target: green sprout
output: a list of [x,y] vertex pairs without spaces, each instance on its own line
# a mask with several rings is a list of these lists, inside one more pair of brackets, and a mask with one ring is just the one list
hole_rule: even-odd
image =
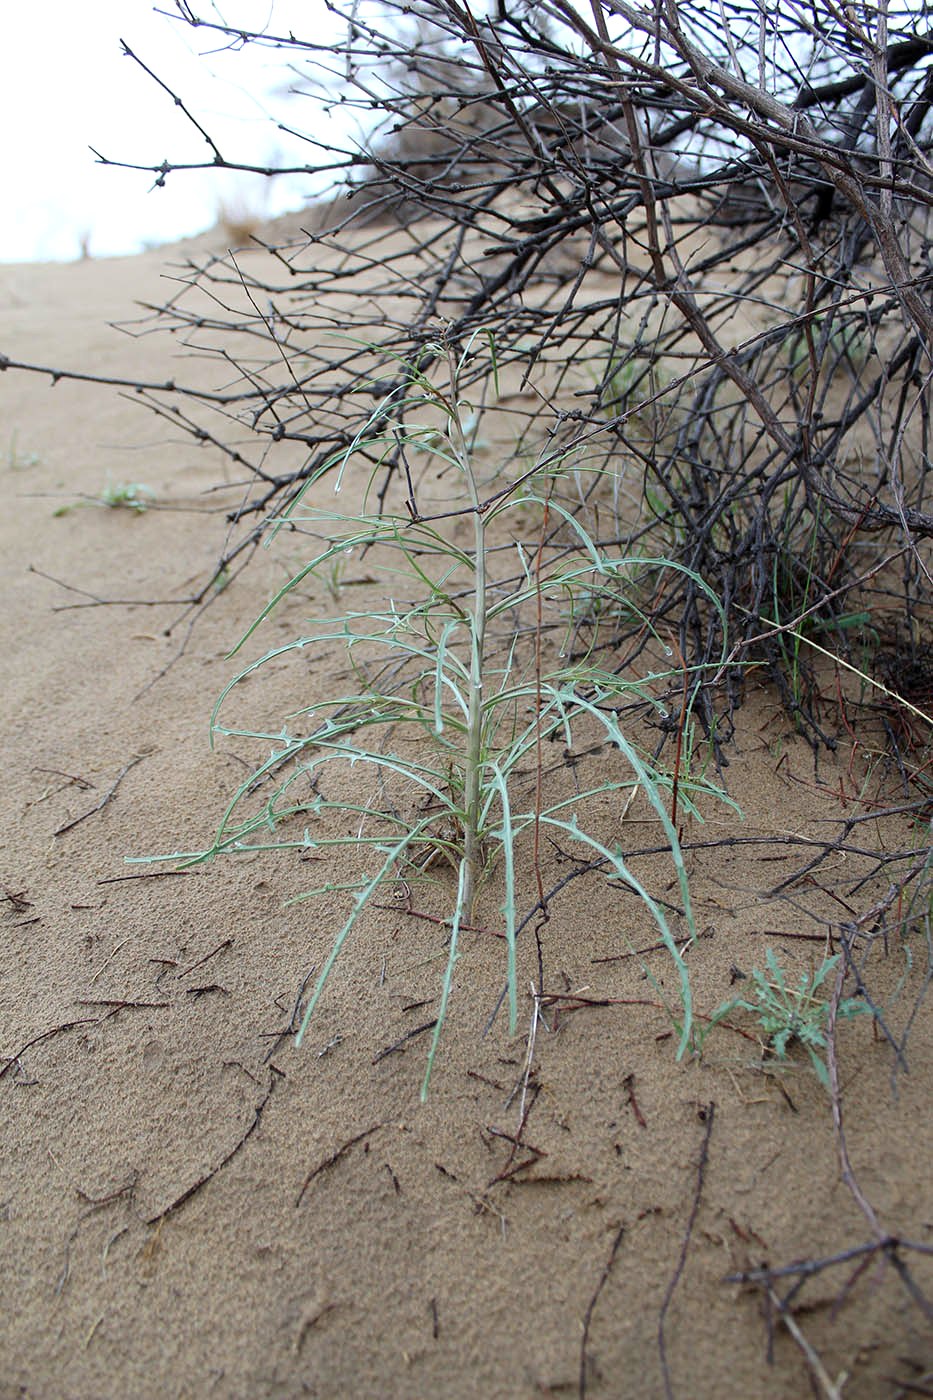
[[38,454],[31,452],[20,452],[17,446],[17,434],[15,430],[11,435],[10,442],[6,456],[7,469],[15,471],[24,470],[39,465],[41,460]]
[[[821,1083],[829,1089],[829,1077],[824,1055],[827,1047],[826,1030],[831,1004],[819,993],[827,979],[838,965],[840,954],[826,959],[815,973],[802,973],[797,987],[788,986],[784,972],[773,950],[769,948],[767,954],[767,972],[755,968],[751,974],[753,989],[751,998],[732,1001],[721,1013],[736,1009],[743,1009],[756,1014],[774,1055],[780,1061],[787,1061],[789,1048],[796,1042],[803,1046]],[[837,1020],[849,1019],[870,1010],[859,998],[847,998],[839,1002],[836,1015]],[[722,1018],[717,1011],[715,1020]]]
[[125,509],[138,514],[144,513],[155,500],[155,492],[149,487],[140,483],[113,483],[106,486],[98,499],[100,504],[111,509]]

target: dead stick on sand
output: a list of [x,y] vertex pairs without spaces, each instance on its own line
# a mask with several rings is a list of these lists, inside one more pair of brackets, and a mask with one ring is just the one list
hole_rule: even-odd
[[265,1108],[269,1101],[279,1079],[284,1078],[283,1074],[272,1066],[269,1084],[265,1094],[255,1108],[252,1121],[234,1145],[214,1168],[210,1169],[164,1208],[145,1218],[145,1223],[149,1225],[161,1225],[167,1216],[177,1210],[199,1190],[222,1171],[236,1155],[258,1128]]
[[684,1235],[677,1265],[666,1290],[659,1314],[657,1338],[666,1400],[674,1400],[667,1357],[664,1331],[668,1309],[683,1271],[701,1199],[708,1158],[709,1147],[715,1112],[715,1103],[711,1101],[701,1113],[705,1126],[697,1172],[697,1182],[690,1214]]
[[581,1343],[578,1394],[580,1400],[585,1400],[586,1390],[586,1353],[591,1323],[597,1302],[607,1282],[617,1254],[625,1234],[626,1227],[623,1223],[617,1230],[607,1261],[604,1266],[599,1280],[585,1312]]
[[842,1400],[842,1390],[846,1377],[843,1372],[835,1383],[830,1378],[819,1356],[802,1332],[795,1320],[792,1313],[769,1283],[766,1291],[770,1303],[777,1311],[785,1327],[804,1355],[812,1375],[822,1394],[824,1400]]
[[87,1017],[61,1024],[34,1037],[25,1043],[12,1055],[6,1058],[6,1062],[0,1069],[0,1079],[7,1075],[18,1062],[25,1051],[59,1034],[66,1032],[82,1025],[97,1024],[100,1018],[96,1017]]
[[343,1144],[319,1164],[306,1176],[295,1202],[296,1207],[300,1205],[307,1189],[313,1180],[339,1161],[350,1151],[353,1146],[366,1139],[385,1125],[378,1123],[358,1134]]
[[140,762],[149,755],[145,754],[137,755],[126,764],[119,774],[113,785],[96,805],[78,817],[68,822],[56,830],[53,835],[57,837],[66,833],[107,806],[114,797],[124,777]]

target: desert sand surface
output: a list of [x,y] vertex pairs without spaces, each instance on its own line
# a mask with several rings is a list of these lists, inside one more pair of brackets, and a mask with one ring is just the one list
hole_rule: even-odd
[[[428,1100],[418,1098],[445,955],[445,927],[401,908],[374,909],[346,948],[300,1050],[292,1034],[312,970],[321,966],[342,913],[337,899],[288,904],[309,884],[308,862],[282,854],[175,869],[125,864],[125,857],[202,848],[245,769],[234,745],[209,749],[209,710],[236,667],[227,655],[298,558],[293,539],[260,554],[194,619],[185,602],[217,560],[237,487],[216,451],[198,448],[116,387],[2,373],[3,791],[0,1012],[0,1396],[51,1400],[342,1397],[733,1397],[792,1400],[814,1393],[863,1400],[933,1394],[933,1346],[918,1289],[933,1297],[933,1256],[892,1243],[933,1246],[930,1113],[933,1048],[922,929],[872,953],[871,989],[900,1033],[913,1017],[903,1066],[866,1015],[837,1028],[840,1106],[857,1193],[844,1182],[831,1099],[798,1046],[777,1066],[755,1017],[737,1013],[708,1037],[702,1057],[676,1061],[676,1039],[647,978],[673,978],[647,918],[633,900],[579,880],[520,948],[520,1034],[491,1017],[504,980],[501,940],[480,933],[467,938]],[[839,919],[861,918],[887,891],[884,877],[859,888],[859,860],[838,858],[774,894],[808,859],[786,836],[816,838],[897,786],[880,759],[869,774],[843,730],[836,753],[813,754],[767,690],[750,684],[724,778],[744,817],[722,806],[685,832],[700,937],[688,955],[697,1014],[709,1016],[774,948],[795,978],[835,950]],[[0,352],[17,360],[120,379],[163,380],[189,368],[175,345],[113,328],[165,294],[171,249],[125,260],[0,268]],[[341,682],[339,648],[312,669],[282,666],[249,684],[250,699],[275,714]],[[735,1275],[845,1256],[803,1282],[788,1329],[765,1290]],[[254,656],[330,604],[314,581],[271,620]],[[862,847],[924,845],[910,815],[859,827]],[[145,512],[99,504],[109,485],[146,485]],[[623,839],[648,846],[658,833],[636,805]],[[708,835],[776,839],[704,849]],[[775,1282],[779,1302],[799,1276]]]

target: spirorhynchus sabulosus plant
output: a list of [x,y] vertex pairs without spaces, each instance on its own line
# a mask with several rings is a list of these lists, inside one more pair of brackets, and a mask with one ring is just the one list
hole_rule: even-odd
[[[463,926],[470,922],[480,888],[495,882],[502,898],[510,1027],[517,1026],[518,854],[537,849],[543,833],[574,845],[606,874],[637,893],[652,917],[676,968],[679,1006],[667,1008],[679,1031],[679,1055],[694,1043],[690,980],[665,909],[628,865],[620,843],[594,830],[587,809],[607,794],[628,797],[637,786],[650,804],[670,846],[688,940],[695,932],[688,879],[670,807],[671,780],[649,761],[622,726],[620,711],[639,701],[664,711],[657,691],[676,673],[669,665],[636,680],[597,662],[594,648],[580,658],[541,648],[541,615],[574,616],[574,599],[602,600],[602,614],[637,609],[636,583],[666,570],[690,571],[668,560],[607,554],[555,499],[552,488],[567,453],[545,450],[533,466],[483,492],[471,440],[475,414],[460,390],[470,353],[442,339],[427,346],[419,362],[395,363],[390,386],[349,447],[327,460],[280,519],[324,536],[327,543],[272,598],[236,650],[298,585],[352,554],[366,553],[368,571],[380,571],[390,586],[387,606],[317,621],[309,631],[249,663],[222,691],[211,718],[212,739],[219,735],[271,744],[271,752],[233,793],[209,848],[171,857],[191,865],[218,854],[277,850],[324,853],[348,846],[367,856],[365,873],[343,884],[329,883],[298,898],[342,891],[350,908],[324,960],[297,1034],[300,1043],[340,954],[374,898],[410,873],[451,866],[456,883],[449,893],[449,946],[422,1093],[426,1092],[450,999]],[[276,734],[231,728],[222,721],[224,701],[243,680],[284,655],[345,647],[352,683],[346,691],[297,708]],[[368,508],[346,515],[311,504],[331,477],[338,492],[358,458],[372,463],[399,452],[410,488],[404,513]],[[579,729],[621,757],[620,772],[569,796],[542,791],[541,743],[559,736],[570,749]],[[517,511],[563,522],[575,545],[549,565],[534,545],[514,548],[520,568],[505,582],[491,577],[490,531],[504,535],[504,516]],[[452,508],[430,516],[419,510],[410,462],[428,460],[454,480]],[[369,771],[376,798],[329,800],[320,793],[323,777],[335,763]],[[533,659],[521,644],[516,619],[529,612],[539,620]],[[471,522],[470,544],[455,544],[445,529],[458,514]],[[680,778],[678,799],[682,812],[691,812],[696,789],[710,786]],[[530,764],[539,770],[533,802],[515,777]],[[690,576],[722,618],[721,607],[701,577]]]

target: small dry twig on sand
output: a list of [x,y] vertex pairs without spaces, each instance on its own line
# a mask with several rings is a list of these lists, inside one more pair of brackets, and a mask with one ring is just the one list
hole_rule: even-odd
[[609,1278],[615,1259],[626,1233],[626,1226],[623,1224],[618,1228],[606,1262],[601,1273],[599,1280],[587,1306],[584,1316],[581,1342],[578,1387],[579,1400],[585,1400],[587,1384],[587,1348],[592,1320],[598,1300]]
[[189,1200],[204,1186],[220,1173],[234,1158],[258,1129],[265,1109],[279,1080],[285,1077],[271,1065],[269,1082],[264,1094],[255,1108],[253,1118],[245,1130],[216,1166],[206,1172],[167,1205],[144,1219],[147,1225],[156,1225],[160,1228],[165,1219],[176,1211]]
[[715,1114],[715,1103],[711,1102],[700,1111],[700,1116],[705,1126],[697,1169],[697,1181],[690,1213],[684,1234],[680,1253],[675,1270],[668,1284],[659,1313],[657,1333],[658,1348],[666,1400],[672,1400],[673,1392],[667,1355],[665,1335],[666,1320],[671,1301],[684,1269],[693,1231],[701,1200],[708,1159],[709,1147]]
[[788,1332],[802,1352],[812,1376],[824,1400],[842,1400],[843,1388],[846,1378],[846,1373],[842,1372],[835,1382],[830,1378],[818,1354],[804,1335],[789,1308],[769,1284],[766,1289],[766,1295],[772,1307],[776,1310]]
[[300,1205],[308,1188],[315,1179],[342,1159],[354,1146],[370,1137],[386,1124],[378,1123],[357,1134],[345,1142],[308,1173],[303,1182],[295,1201],[295,1207]]
[[123,767],[111,787],[94,807],[56,829],[53,835],[58,837],[73,829],[81,823],[102,810],[113,800],[120,785],[128,773],[139,763],[149,756],[148,754],[141,754],[135,756]]

